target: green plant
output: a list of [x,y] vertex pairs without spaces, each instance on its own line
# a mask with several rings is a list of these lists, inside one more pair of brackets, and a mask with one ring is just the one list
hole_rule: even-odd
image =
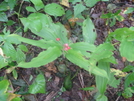
[[[0,21],[5,22],[9,21],[7,20],[9,19],[7,18],[12,15],[11,11],[12,12],[16,4],[17,0],[12,0],[14,1],[9,0],[5,0],[1,3],[0,4]],[[6,15],[5,11],[8,11],[9,12],[8,16]]]
[[[0,99],[1,101],[21,101],[20,95],[14,94],[12,91],[14,91],[9,86],[10,85],[9,81],[7,79],[0,80]],[[12,90],[12,91],[11,91]]]
[[[115,50],[114,45],[119,44],[119,52],[121,56],[126,58],[130,62],[134,61],[133,51],[134,27],[128,28],[120,28],[110,33],[103,44],[97,45],[94,44],[97,36],[96,34],[94,25],[92,21],[89,16],[81,16],[83,11],[92,7],[100,0],[83,0],[85,1],[77,0],[70,0],[74,8],[74,12],[70,14],[73,16],[74,14],[74,18],[79,18],[81,17],[85,20],[81,24],[82,31],[83,41],[74,43],[68,39],[67,35],[67,31],[65,27],[60,22],[54,23],[51,16],[55,18],[59,16],[65,15],[67,17],[66,11],[64,9],[61,5],[54,3],[44,5],[41,0],[25,0],[25,1],[33,3],[33,7],[31,6],[27,6],[26,9],[29,12],[33,12],[26,17],[21,17],[20,20],[24,27],[24,32],[30,31],[41,38],[40,40],[34,40],[23,37],[14,33],[11,34],[9,30],[4,29],[2,35],[0,35],[0,69],[7,68],[7,73],[13,72],[14,78],[18,79],[17,73],[14,69],[18,67],[27,68],[37,68],[43,65],[45,65],[53,61],[59,57],[66,58],[71,62],[77,65],[91,74],[95,76],[96,87],[98,91],[95,96],[96,101],[109,101],[105,93],[108,86],[111,86],[115,88],[119,85],[120,79],[115,78],[115,73],[111,72],[110,64],[116,64],[116,60],[113,56],[113,51],[118,51],[118,49]],[[39,93],[46,93],[46,82],[44,77],[42,73],[39,73],[33,83],[29,87],[28,93],[34,94]],[[30,62],[26,62],[26,56],[25,54],[28,50],[24,44],[21,43],[24,43],[39,47],[44,50],[38,54],[38,56],[33,58]],[[133,87],[129,87],[133,82],[133,73],[129,73],[125,79],[125,83],[124,91],[122,95],[127,98],[132,96],[133,91]],[[106,18],[108,24],[110,21],[110,26],[113,26],[117,20],[122,21],[123,17],[120,15],[121,9],[114,14],[110,13],[102,15],[102,18]],[[70,90],[72,86],[71,73],[65,78],[65,80],[63,84],[66,89]],[[6,86],[1,94],[5,94],[5,99],[7,99],[8,94],[3,91],[7,91],[9,85],[8,80],[0,82],[6,82]],[[119,42],[112,44],[113,39]],[[124,69],[124,72],[131,72],[129,71]],[[133,70],[132,67],[129,70]],[[90,90],[89,88],[85,90]],[[7,0],[3,1],[7,2]],[[10,2],[7,3],[12,4]],[[13,4],[15,5],[15,1]],[[109,0],[102,0],[107,1]],[[129,48],[129,53],[128,51]]]
[[114,13],[110,12],[106,14],[102,14],[101,17],[101,18],[106,19],[108,19],[106,21],[106,25],[110,24],[110,27],[114,26],[116,24],[116,20],[121,21],[125,20],[124,19],[120,14],[121,10],[119,10]]

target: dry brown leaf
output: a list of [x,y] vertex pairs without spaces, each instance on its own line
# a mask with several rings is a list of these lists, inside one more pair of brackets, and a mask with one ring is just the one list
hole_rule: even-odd
[[72,17],[73,18],[68,19],[69,23],[70,23],[71,27],[74,27],[76,22],[83,22],[84,20],[80,18],[76,18]]
[[68,0],[62,0],[60,3],[60,4],[65,6],[69,8],[70,7],[69,4]]
[[66,28],[67,32],[67,37],[70,38],[71,34],[71,29],[69,25],[70,24],[67,24],[63,26]]
[[7,101],[11,101],[13,99],[17,97],[20,97],[21,95],[10,93],[8,97]]
[[122,57],[122,61],[125,62],[126,60],[126,58],[124,57]]
[[56,73],[57,73],[57,69],[54,64],[54,62],[52,62],[50,63],[46,65],[45,64],[46,70]]

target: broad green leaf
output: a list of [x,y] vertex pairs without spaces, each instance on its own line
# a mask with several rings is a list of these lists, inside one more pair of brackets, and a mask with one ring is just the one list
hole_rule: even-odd
[[111,56],[111,57],[103,59],[101,60],[103,61],[115,64],[118,64],[114,56]]
[[134,27],[130,27],[129,29],[134,31]]
[[33,7],[29,6],[27,6],[26,9],[28,12],[36,12],[36,11]]
[[0,12],[0,21],[5,22],[9,21],[8,20],[8,19],[5,13],[4,12]]
[[0,101],[7,101],[9,94],[10,93],[2,93],[4,94],[0,94]]
[[77,18],[78,16],[78,15],[82,14],[80,13],[86,9],[86,7],[81,4],[76,4],[76,6],[74,6],[74,17]]
[[49,48],[45,51],[41,52],[38,56],[34,58],[29,62],[20,62],[18,65],[18,67],[29,68],[36,67],[40,67],[40,66],[48,64],[48,63],[53,61],[62,54],[61,50],[58,49],[60,48],[55,47],[51,47]]
[[69,46],[74,50],[82,52],[80,53],[87,57],[91,56],[90,55],[89,51],[90,52],[96,51],[94,50],[96,49],[95,45],[89,43],[83,42],[80,42],[72,44]]
[[[67,32],[67,31],[63,24],[59,23],[56,23],[55,26],[51,25],[51,29],[53,29],[53,31],[55,31],[57,35],[58,39],[59,37],[61,41],[63,43],[68,43]],[[53,28],[54,26],[55,28],[54,30]]]
[[88,71],[89,71],[90,66],[88,60],[85,59],[81,53],[75,50],[71,49],[70,50],[69,49],[65,55],[66,58],[73,63]]
[[12,99],[12,101],[21,101],[23,100],[19,97],[15,97],[17,98]]
[[8,4],[10,8],[10,10],[13,10],[15,5],[17,4],[17,2],[16,4],[17,0],[8,0]]
[[91,71],[91,74],[92,72],[95,76],[96,75],[109,79],[107,72],[104,70],[95,66],[92,66],[91,64],[91,69],[90,68],[89,73]]
[[21,21],[24,26],[24,31],[25,33],[28,29],[30,24],[30,21],[26,18],[20,18]]
[[7,11],[9,8],[8,3],[4,1],[1,3],[0,4],[0,12]]
[[55,41],[56,44],[57,42],[59,45],[59,42],[56,41],[56,37],[57,38],[61,38],[60,39],[60,44],[68,43],[67,34],[67,32],[64,26],[58,23],[59,24],[56,24],[52,23],[49,27],[43,28],[40,32],[36,33],[35,34],[45,39],[46,40],[50,41],[51,40]]
[[91,7],[92,7],[99,1],[101,0],[84,0],[84,1],[86,5],[86,6]]
[[115,32],[110,33],[110,35],[108,36],[114,37],[116,40],[121,41],[125,38],[126,39],[130,40],[128,41],[133,41],[134,37],[134,33],[133,35],[134,31],[128,28],[124,27],[125,28],[119,28],[114,31]]
[[128,75],[125,79],[124,87],[126,88],[130,86],[131,83],[134,83],[134,72],[133,72],[129,74]]
[[116,24],[116,20],[113,16],[113,18],[111,18],[110,25],[110,27],[114,26]]
[[105,43],[100,45],[99,45],[96,49],[91,55],[91,60],[97,61],[102,59],[111,57],[113,53],[112,50],[113,52],[114,48],[110,43]]
[[3,67],[8,65],[8,62],[6,60],[6,58],[5,58],[0,55],[0,69]]
[[18,46],[18,48],[25,52],[28,52],[28,50],[26,46],[22,44]]
[[129,61],[134,61],[134,42],[132,41],[128,41],[125,39],[121,42],[119,50],[122,57],[124,57]]
[[44,4],[43,4],[42,0],[30,0],[34,5],[37,11],[43,8],[44,8]]
[[44,7],[46,8],[44,9],[47,14],[54,16],[61,16],[65,14],[64,8],[61,6],[55,3],[50,3],[52,4],[48,4]]
[[134,66],[129,65],[127,66],[121,71],[126,72],[134,71]]
[[11,34],[10,38],[11,37],[13,37],[18,39],[18,40],[23,42],[26,43],[36,46],[41,47],[39,48],[47,49],[47,48],[52,46],[56,46],[56,45],[53,41],[49,41],[37,40],[39,41],[35,40],[34,40],[26,38],[20,36],[15,34]]
[[70,0],[68,1],[73,3],[72,4],[78,3],[79,2],[83,2],[80,0]]
[[129,99],[127,98],[131,98],[133,96],[134,90],[131,88],[133,87],[129,87],[125,88],[125,89],[122,94],[123,97]]
[[134,10],[134,8],[133,7],[129,7],[124,13],[125,14],[132,13]]
[[26,57],[26,55],[18,48],[17,47],[16,58],[16,62],[19,63],[25,61]]
[[11,58],[12,60],[16,60],[16,51],[13,46],[12,44],[6,42],[3,46],[3,51],[6,56]]
[[9,84],[8,80],[4,80],[0,81],[0,95],[1,95],[7,92],[7,91]]
[[30,84],[29,93],[34,94],[41,93],[45,93],[46,91],[46,81],[43,74],[39,74],[36,78],[32,84],[31,86]]
[[[49,26],[52,22],[52,19],[48,16],[44,14],[40,13],[34,13],[30,14],[27,18],[20,18],[20,19],[24,26],[24,31],[27,31],[28,27],[33,33],[36,33],[40,31],[42,29]],[[32,25],[35,24],[37,25]]]
[[[108,81],[108,79],[97,75],[95,77],[96,82],[96,86],[100,94],[103,95],[105,92],[107,87]],[[110,70],[110,64],[106,62],[100,61],[98,63],[98,68],[105,70],[107,73],[109,78]]]
[[117,88],[117,87],[120,83],[120,79],[117,80],[114,76],[114,73],[110,73],[110,78],[108,84],[112,87]]
[[94,63],[92,66],[92,63],[91,63],[83,57],[83,55],[79,52],[75,50],[71,49],[67,51],[65,55],[66,58],[73,63],[79,66],[87,71],[92,73],[96,75],[108,78],[107,73],[103,70],[95,66]]
[[98,95],[97,99],[95,100],[98,101],[108,101],[108,100],[107,96],[103,95]]
[[87,18],[83,23],[82,29],[83,33],[84,41],[89,43],[94,44],[96,38],[96,34],[94,25],[90,18]]

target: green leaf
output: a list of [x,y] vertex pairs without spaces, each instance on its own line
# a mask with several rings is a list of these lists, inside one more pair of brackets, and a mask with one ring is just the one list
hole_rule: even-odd
[[34,5],[37,11],[45,7],[44,6],[44,5],[42,1],[40,0],[30,0]]
[[8,65],[8,63],[5,58],[0,55],[0,69],[3,67]]
[[134,31],[134,27],[131,26],[129,29],[133,31]]
[[104,95],[98,95],[98,98],[97,96],[96,101],[108,101],[108,98]]
[[[1,81],[0,82],[0,95],[4,93],[6,93],[6,92],[8,88],[9,84],[8,80],[3,80]],[[0,98],[1,98],[1,97],[0,96]]]
[[[24,26],[24,31],[27,31],[28,27],[33,33],[38,33],[40,30],[45,28],[49,26],[52,22],[52,20],[49,16],[42,13],[34,13],[30,14],[27,18],[20,18],[20,19]],[[32,25],[35,24],[37,25]]]
[[31,86],[30,84],[29,93],[34,94],[41,93],[45,93],[46,91],[46,81],[43,74],[39,74],[36,78],[32,84]]
[[96,36],[95,28],[93,23],[89,17],[83,22],[82,30],[83,32],[84,41],[92,44],[95,42]]
[[[96,86],[100,94],[103,95],[105,92],[107,87],[108,81],[108,79],[97,75],[95,77],[96,82]],[[105,70],[107,73],[109,78],[110,70],[110,63],[105,62],[101,61],[99,61],[98,64],[98,68]]]
[[27,6],[26,9],[27,11],[32,12],[36,12],[36,11],[33,7],[29,6]]
[[124,27],[125,28],[119,28],[114,31],[115,32],[110,33],[110,35],[108,36],[114,37],[116,40],[121,41],[125,38],[126,39],[130,41],[133,41],[134,37],[134,33],[133,35],[134,31],[128,28]]
[[134,90],[131,89],[131,87],[127,87],[122,94],[123,97],[129,99],[127,98],[131,98],[133,96]]
[[129,61],[134,61],[134,42],[132,41],[128,41],[125,39],[121,42],[119,50],[122,57],[124,57]]
[[48,42],[41,40],[36,41],[38,40],[34,40],[26,38],[20,36],[15,34],[11,34],[10,38],[11,37],[13,37],[18,39],[18,40],[23,42],[26,43],[36,46],[40,47],[41,48],[46,49],[51,46],[51,45],[47,43],[51,43],[55,45],[52,41],[46,41]]
[[99,45],[96,49],[91,55],[91,60],[97,61],[102,59],[111,57],[113,53],[112,50],[113,52],[114,48],[110,43],[105,43],[100,45]]
[[18,46],[18,48],[25,52],[28,52],[28,50],[26,46],[21,44],[21,45]]
[[132,13],[134,10],[134,8],[133,7],[129,7],[124,13],[125,14]]
[[6,94],[9,84],[8,80],[3,80],[1,81],[0,82],[0,101],[7,101],[9,94],[7,92]]
[[114,76],[114,73],[110,73],[110,78],[108,84],[112,87],[117,88],[117,85],[121,84],[120,83],[120,79],[117,80]]
[[81,90],[88,91],[92,91],[96,89],[93,87],[86,87],[84,88],[80,88]]
[[13,46],[12,44],[6,42],[3,46],[3,51],[6,56],[11,58],[12,60],[16,60],[16,51]]
[[134,70],[134,66],[129,65],[127,66],[121,71],[125,72],[129,72]]
[[5,22],[9,21],[8,20],[8,19],[5,13],[4,12],[0,12],[0,21]]
[[24,62],[26,58],[26,55],[18,48],[17,47],[16,57],[16,61],[17,63]]
[[0,12],[7,11],[9,8],[8,3],[4,1],[1,3],[0,4]]
[[8,0],[8,4],[10,8],[10,10],[13,10],[15,5],[17,4],[17,2],[16,4],[17,0]]
[[71,49],[70,50],[69,49],[65,55],[66,58],[73,63],[79,66],[89,72],[93,73],[93,74],[108,78],[107,74],[104,70],[100,69],[94,65],[94,64],[89,62],[89,61],[85,59],[81,53],[75,50]]
[[72,44],[69,46],[74,50],[82,52],[80,53],[87,57],[90,57],[90,53],[88,52],[91,52],[95,51],[96,48],[95,45],[89,43],[83,42],[80,42]]
[[40,67],[40,66],[48,64],[48,63],[53,61],[62,54],[61,50],[58,49],[60,48],[55,47],[51,47],[49,48],[45,51],[41,52],[38,56],[34,58],[29,62],[20,62],[18,65],[18,67],[29,68],[36,67]]
[[130,86],[131,83],[134,83],[134,72],[129,74],[128,75],[125,79],[124,87],[126,88]]
[[99,1],[101,0],[84,0],[84,1],[86,5],[86,6],[91,7],[92,7]]
[[46,8],[44,9],[47,14],[54,16],[61,16],[65,14],[65,12],[62,6],[59,5],[55,3],[50,3],[52,4],[48,4],[44,7]]
[[83,11],[87,8],[81,4],[76,4],[76,6],[74,6],[74,16],[75,18],[79,16],[77,15],[80,15],[82,11]]
[[4,94],[0,94],[0,101],[7,101],[9,94],[10,93],[2,93]]
[[85,59],[81,53],[75,50],[71,49],[70,50],[69,49],[65,55],[66,58],[73,63],[88,71],[89,71],[89,67],[90,69],[89,64],[88,60]]
[[110,27],[114,26],[116,23],[116,19],[113,17],[110,22]]
[[18,74],[16,70],[14,69],[12,72],[12,74],[15,80],[16,79],[17,81],[18,75]]

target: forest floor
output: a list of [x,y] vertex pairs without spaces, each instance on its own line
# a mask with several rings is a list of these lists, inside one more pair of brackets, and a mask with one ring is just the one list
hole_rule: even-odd
[[[82,88],[91,86],[95,87],[95,79],[93,75],[91,75],[86,71],[71,63],[62,57],[60,57],[60,58],[44,66],[34,69],[36,68],[25,69],[21,68],[17,68],[17,73],[18,71],[19,76],[17,80],[14,79],[11,74],[7,74],[12,83],[15,90],[23,93],[27,90],[27,86],[32,83],[29,80],[31,76],[36,77],[37,71],[42,71],[44,74],[46,78],[46,94],[41,94],[31,95],[33,94],[24,95],[25,101],[95,101],[94,96],[97,91],[95,89],[93,92],[89,91],[84,91],[80,89]],[[122,22],[117,21],[115,25],[112,28],[108,25],[106,25],[106,20],[100,18],[102,12],[108,12],[107,9],[107,5],[108,7],[109,3],[103,2],[98,2],[92,9],[92,13],[91,11],[90,16],[95,26],[97,34],[97,39],[95,43],[97,45],[98,45],[104,42],[106,37],[107,37],[109,31],[113,31],[117,29],[118,28],[129,27],[134,26],[134,18],[132,18],[132,15],[128,16],[123,15],[125,19],[126,20],[120,21]],[[108,96],[108,101],[134,101],[134,95],[132,98],[126,99],[119,94],[123,91],[123,87],[122,83],[116,88],[108,87],[106,93],[107,98]],[[68,90],[65,90],[63,86],[64,78],[66,74],[59,71],[59,68],[61,68],[63,67],[67,68],[71,72],[73,79],[72,78],[73,84],[72,89],[67,91]],[[80,26],[76,25],[76,26],[71,27],[68,29],[70,33],[69,37],[73,40],[78,41],[81,35],[81,30]],[[122,70],[125,66],[125,62],[122,59],[118,53],[114,54],[117,60],[118,64],[110,66],[113,68]],[[30,53],[27,53],[28,58],[31,58],[38,55],[37,54],[41,51],[38,47],[29,46]],[[122,1],[123,2],[118,2],[118,5],[116,9],[113,9],[116,11],[121,8],[123,9],[127,6],[131,5],[133,3],[126,0]],[[25,37],[33,39],[33,34],[32,36],[31,32],[27,32],[27,35],[25,32]],[[13,21],[17,21],[19,20],[15,17],[17,16],[13,16],[9,19],[15,20]],[[3,70],[0,70],[0,76],[4,75],[4,73],[5,69],[1,69]],[[12,25],[7,28],[10,29],[12,33],[13,32]],[[63,18],[58,18],[60,19],[53,19],[56,20],[55,22],[62,19]],[[34,39],[38,39],[39,38],[34,36]],[[25,5],[22,6],[25,8]],[[74,33],[78,32],[77,33],[77,34]],[[54,1],[57,2],[56,0]]]

